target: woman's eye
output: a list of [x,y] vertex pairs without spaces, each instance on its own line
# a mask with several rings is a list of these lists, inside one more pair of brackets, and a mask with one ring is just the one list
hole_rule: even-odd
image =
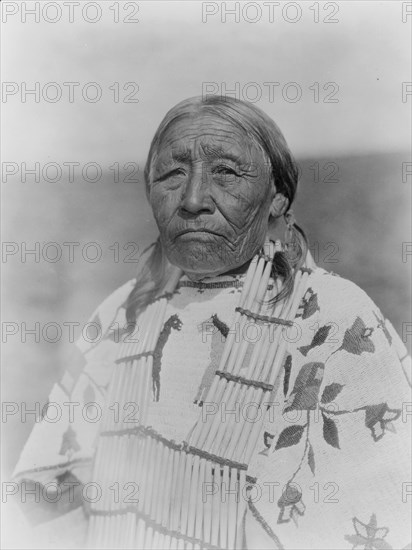
[[155,182],[162,182],[170,179],[175,177],[187,175],[184,169],[182,168],[177,168],[172,170],[168,172],[159,176],[160,177],[155,178]]
[[169,172],[166,176],[166,178],[168,178],[181,175],[185,175],[185,172],[183,168],[177,168]]
[[232,181],[236,178],[240,178],[240,174],[235,171],[234,169],[227,166],[217,166],[213,171],[213,173],[219,176],[223,177],[227,179],[227,181]]

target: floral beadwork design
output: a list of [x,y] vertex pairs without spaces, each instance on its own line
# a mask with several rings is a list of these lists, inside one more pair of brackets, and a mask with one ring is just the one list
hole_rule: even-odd
[[360,549],[367,550],[390,550],[393,548],[384,540],[390,530],[385,527],[377,527],[377,522],[376,515],[373,513],[368,524],[363,523],[358,519],[356,517],[352,519],[353,524],[356,534],[352,535],[345,535],[344,539],[352,544],[352,550]]
[[[319,401],[319,392],[323,377],[325,365],[320,362],[310,362],[303,365],[295,381],[294,386],[287,400],[283,413],[299,410],[311,411],[318,408],[321,412],[323,423],[323,434],[325,442],[334,447],[340,449],[337,427],[333,419],[334,416],[342,415],[365,411],[365,425],[370,431],[374,441],[379,441],[384,435],[386,431],[394,431],[393,421],[397,420],[401,414],[401,409],[391,409],[386,402],[368,405],[348,410],[332,410],[327,405],[333,402],[343,389],[344,385],[337,383],[332,383],[324,387],[322,394]],[[307,424],[303,426],[293,425],[286,428],[281,433],[276,443],[275,450],[284,447],[290,446],[298,443]],[[289,387],[287,382],[283,387]],[[285,368],[285,378],[287,373]]]
[[313,290],[310,286],[305,293],[303,297],[297,313],[295,318],[301,318],[304,320],[316,313],[316,311],[320,311],[317,294]]
[[293,389],[288,400],[284,413],[295,410],[312,410],[316,408],[320,386],[322,382],[324,370],[324,363],[318,362],[310,362],[303,365],[296,378]]
[[306,507],[302,500],[302,494],[299,488],[292,483],[290,481],[286,486],[278,502],[278,506],[280,509],[277,524],[287,523],[292,519],[296,526],[298,525],[297,520],[298,516],[303,516],[306,509]]
[[306,430],[305,445],[301,459],[296,469],[288,481],[282,494],[277,504],[280,509],[277,524],[293,521],[298,527],[298,516],[303,516],[306,508],[302,499],[302,493],[299,487],[293,483],[294,480],[301,469],[306,456],[309,466],[314,476],[315,472],[315,460],[312,446],[309,440],[309,434],[310,414],[308,409],[307,414],[307,423],[301,426],[297,425],[289,426],[281,432],[275,446],[275,451],[285,447],[289,447],[298,444]]
[[343,350],[353,354],[360,355],[364,352],[372,353],[375,351],[375,347],[370,337],[375,329],[366,326],[363,320],[358,316],[351,327],[345,331],[344,338],[341,347],[336,351]]
[[394,432],[395,429],[392,423],[400,417],[401,413],[401,409],[392,409],[388,407],[387,403],[382,403],[378,405],[372,405],[364,408],[366,412],[365,415],[365,424],[370,430],[374,441],[379,441],[385,434],[386,430]]
[[[346,351],[355,355],[360,355],[365,352],[372,353],[376,350],[374,344],[370,338],[374,331],[374,328],[366,326],[363,320],[358,316],[351,327],[345,331],[342,343],[340,347],[334,351],[331,355],[340,351]],[[337,340],[330,338],[331,334],[330,333],[333,327],[337,326],[332,323],[320,327],[314,335],[310,344],[298,348],[301,354],[306,357],[310,351],[315,348],[327,343],[329,337],[329,343],[332,343]]]
[[378,324],[377,323],[377,328],[383,329],[382,330],[390,346],[391,344],[392,346],[392,337],[386,326],[386,322],[384,318],[379,316],[374,312],[373,312]]
[[[334,446],[339,448],[338,432],[334,421],[332,420],[333,416],[355,413],[361,411],[365,411],[365,418],[364,425],[370,430],[373,440],[377,442],[382,439],[387,431],[395,432],[395,428],[392,423],[400,417],[402,410],[389,408],[387,402],[383,403],[359,407],[351,410],[331,410],[321,406],[328,403],[334,398],[329,401],[321,400],[320,408],[324,424],[324,430],[323,432],[325,441]],[[332,384],[324,389],[326,391],[331,392],[330,388],[337,385]]]
[[[323,379],[325,364],[321,362],[308,362],[302,366],[296,378],[292,389],[288,396],[290,375],[292,364],[292,358],[288,355],[284,363],[284,393],[287,398],[283,413],[300,410],[306,412],[306,422],[302,425],[296,424],[290,425],[283,429],[277,438],[268,432],[264,432],[264,448],[260,455],[268,456],[271,448],[275,452],[285,448],[297,445],[304,439],[305,441],[301,459],[296,469],[288,481],[287,486],[291,485],[305,462],[314,476],[316,468],[315,454],[310,439],[310,412],[316,410],[320,411],[323,424],[323,438],[325,443],[340,451],[339,433],[334,417],[338,415],[354,414],[361,411],[365,412],[364,426],[369,429],[375,442],[379,441],[384,435],[386,431],[395,431],[392,422],[400,417],[401,410],[390,408],[386,402],[359,407],[351,410],[332,410],[328,407],[346,387],[336,382],[326,385],[320,396],[320,390]],[[295,491],[291,491],[289,501],[283,494],[278,503],[280,510],[278,523],[284,523],[293,520],[297,525],[297,518],[305,513],[305,509],[302,499],[302,495]],[[361,327],[357,324],[356,331]]]
[[75,432],[70,425],[63,435],[61,447],[59,453],[61,455],[66,455],[70,458],[73,453],[80,450],[80,446],[77,440]]

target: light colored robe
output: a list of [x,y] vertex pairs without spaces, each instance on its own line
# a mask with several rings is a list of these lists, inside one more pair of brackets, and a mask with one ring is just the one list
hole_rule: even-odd
[[[287,354],[277,385],[277,391],[268,405],[263,428],[247,472],[256,482],[253,488],[245,487],[241,494],[249,501],[244,526],[244,544],[249,548],[321,549],[368,548],[404,548],[410,541],[410,508],[412,497],[410,462],[411,395],[406,372],[409,363],[403,343],[375,304],[353,283],[316,268],[309,277],[307,289],[295,319],[295,326],[284,333],[288,341]],[[183,276],[177,291],[167,305],[165,323],[159,341],[160,370],[153,380],[153,393],[149,408],[148,424],[166,439],[183,442],[200,414],[199,402],[206,394],[210,378],[217,368],[225,339],[223,333],[232,325],[243,282],[243,276],[220,276],[196,285]],[[49,409],[42,421],[36,424],[17,465],[15,475],[18,480],[32,480],[52,487],[70,470],[84,485],[92,481],[92,464],[100,422],[89,421],[99,407],[103,410],[106,391],[117,355],[119,336],[117,329],[125,326],[124,303],[135,282],[131,281],[115,292],[98,308],[91,320],[103,328],[98,343],[78,342],[71,367],[51,391]],[[87,521],[83,509],[79,507],[36,529],[37,540],[52,547],[83,546]],[[252,418],[254,409],[239,411],[239,421]],[[62,415],[58,422],[48,421],[55,416],[52,403],[57,403]],[[239,336],[254,340],[256,331]],[[70,412],[67,402],[78,403]],[[86,405],[91,402],[98,403],[94,408]],[[220,410],[216,414],[231,415]]]

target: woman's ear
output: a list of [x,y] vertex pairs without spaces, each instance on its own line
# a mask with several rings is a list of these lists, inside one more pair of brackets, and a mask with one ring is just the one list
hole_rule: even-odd
[[284,194],[277,192],[272,200],[270,209],[270,213],[271,217],[276,218],[283,216],[289,206],[289,202],[287,198],[283,195]]

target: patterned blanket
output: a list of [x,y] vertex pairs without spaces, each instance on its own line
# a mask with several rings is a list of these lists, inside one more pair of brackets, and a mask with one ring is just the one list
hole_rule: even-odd
[[[244,531],[243,544],[246,548],[333,549],[357,548],[374,549],[406,548],[410,540],[412,488],[410,464],[410,433],[412,409],[410,389],[410,362],[405,347],[389,322],[365,293],[354,284],[316,267],[309,276],[307,288],[292,327],[286,327],[287,351],[277,385],[264,410],[256,411],[251,403],[246,410],[216,410],[204,401],[229,330],[233,330],[234,313],[243,283],[243,276],[221,276],[194,283],[183,276],[167,307],[166,318],[154,354],[148,425],[163,437],[176,442],[185,441],[201,410],[205,414],[235,415],[243,422],[254,422],[254,414],[265,414],[263,427],[248,469],[248,482],[239,491],[248,504],[242,527]],[[48,406],[44,408],[22,453],[14,474],[17,481],[37,487],[41,498],[35,503],[36,515],[48,521],[33,531],[39,547],[80,547],[84,545],[90,502],[99,497],[92,471],[99,425],[120,342],[124,336],[126,323],[123,305],[134,284],[132,280],[113,293],[91,316],[91,326],[98,327],[98,337],[93,341],[80,340],[74,348],[68,371],[51,391]],[[259,342],[259,332],[251,326],[249,331],[238,336]],[[222,500],[231,497],[227,487],[218,487]],[[128,412],[113,410],[113,414],[134,416],[133,406]],[[217,488],[205,486],[205,498],[209,498]]]

